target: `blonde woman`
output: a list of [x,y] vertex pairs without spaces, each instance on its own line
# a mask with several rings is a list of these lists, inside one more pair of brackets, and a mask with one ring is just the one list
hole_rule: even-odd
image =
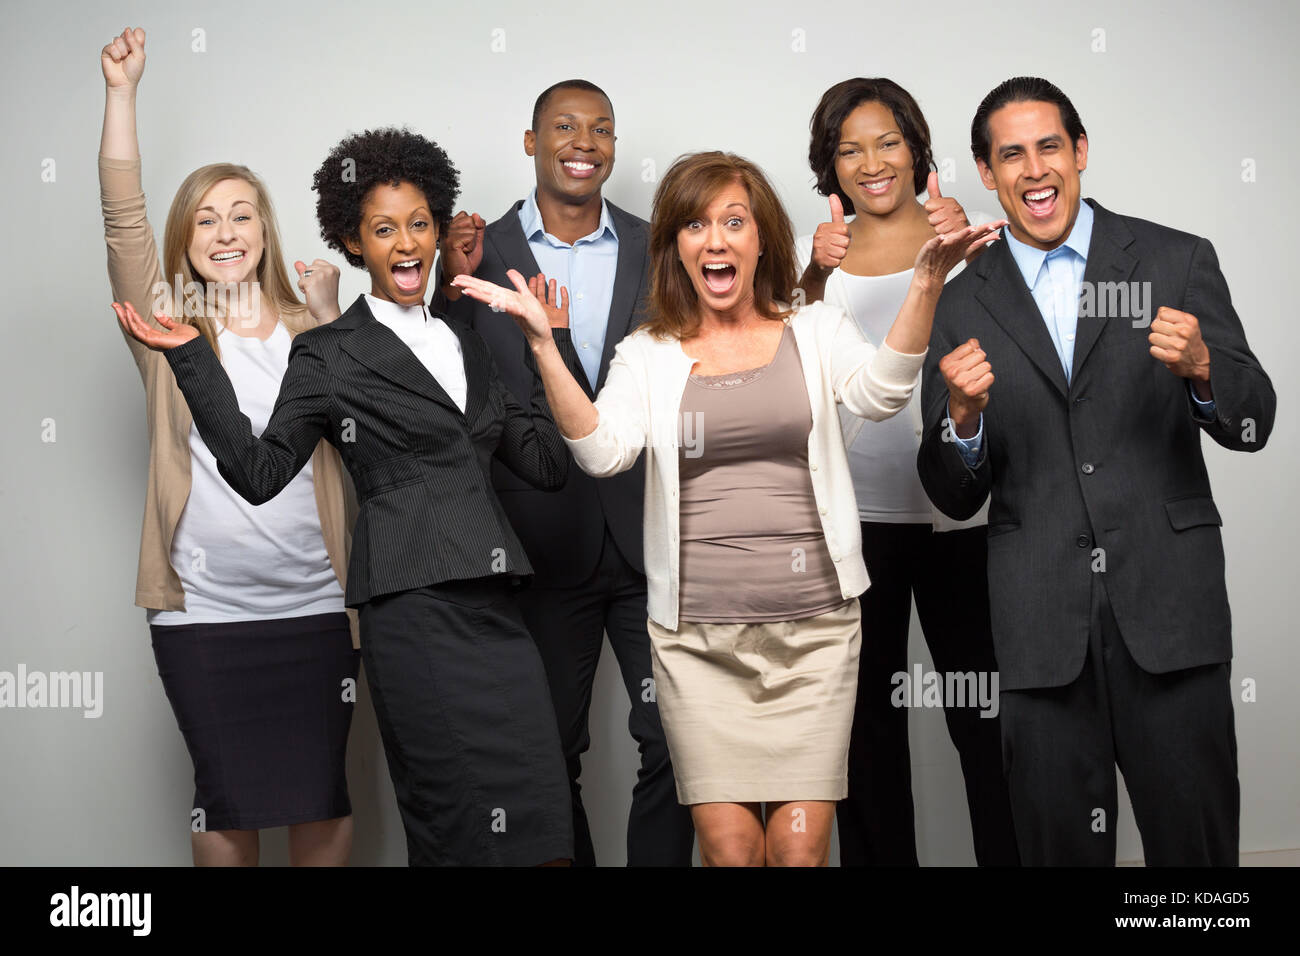
[[[195,865],[256,865],[261,828],[288,826],[290,861],[296,865],[343,865],[351,852],[352,826],[344,763],[358,663],[355,625],[343,606],[348,539],[342,466],[336,452],[322,441],[311,462],[274,501],[253,509],[229,487],[195,427],[165,358],[125,336],[145,388],[150,457],[135,604],[146,608],[158,670],[194,763],[196,795],[189,819]],[[263,183],[244,166],[219,163],[196,170],[183,181],[167,216],[162,269],[145,208],[135,117],[136,92],[145,62],[145,31],[128,28],[101,50],[106,99],[99,167],[109,275],[115,299],[147,303],[197,327],[223,361],[255,430],[263,429],[274,405],[293,335],[337,316],[337,270],[322,260],[297,265],[307,307],[298,299],[283,263],[277,223]]]

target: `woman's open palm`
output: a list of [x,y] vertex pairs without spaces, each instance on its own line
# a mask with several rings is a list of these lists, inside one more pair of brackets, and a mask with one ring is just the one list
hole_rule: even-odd
[[114,302],[113,307],[120,325],[126,333],[149,348],[156,351],[166,351],[190,341],[199,336],[199,330],[193,326],[176,322],[161,311],[155,312],[153,316],[162,327],[161,329],[149,324],[140,316],[129,302],[123,303]]

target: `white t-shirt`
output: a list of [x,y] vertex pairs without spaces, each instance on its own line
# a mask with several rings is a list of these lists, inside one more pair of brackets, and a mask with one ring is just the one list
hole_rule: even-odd
[[[230,488],[218,470],[216,461],[192,424],[190,432],[191,490],[173,537],[170,558],[186,593],[185,611],[148,610],[149,624],[171,625],[288,618],[343,611],[344,595],[325,549],[315,495],[311,459],[276,497],[258,507],[250,504]],[[218,335],[222,361],[243,412],[250,421],[254,435],[260,436],[269,421],[287,365],[292,338],[279,323],[266,341],[220,329]]]
[[[987,524],[987,501],[972,518],[958,522],[941,513],[930,501],[920,481],[915,463],[923,431],[919,375],[917,387],[907,407],[883,422],[864,421],[841,408],[841,420],[848,448],[848,457],[860,519],[865,522],[929,524],[938,532]],[[879,348],[895,321],[913,277],[913,269],[882,276],[856,276],[837,268],[827,280],[823,301],[844,308],[868,341]],[[796,255],[800,275],[811,261],[813,237],[809,235],[796,239]],[[973,225],[991,221],[987,215],[967,213]],[[947,276],[949,281],[961,272],[965,263],[961,263]]]

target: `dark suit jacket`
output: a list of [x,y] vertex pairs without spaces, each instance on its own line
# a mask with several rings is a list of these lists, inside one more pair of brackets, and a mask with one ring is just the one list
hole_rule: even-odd
[[467,406],[463,413],[414,354],[388,327],[374,319],[363,295],[335,321],[295,336],[276,404],[264,433],[255,438],[216,355],[201,336],[166,353],[200,434],[217,461],[221,475],[245,499],[257,505],[276,496],[304,464],[322,436],[338,449],[356,487],[359,506],[347,579],[346,604],[352,608],[380,595],[452,580],[499,574],[526,575],[532,570],[491,486],[488,466],[495,460],[538,488],[560,488],[568,470],[568,454],[550,415],[540,377],[535,377],[524,408],[502,382],[487,346],[475,332],[453,319],[447,322],[461,342],[467,382]]
[[[1083,283],[1150,282],[1150,318],[1162,304],[1196,315],[1210,353],[1215,421],[1196,421],[1186,382],[1149,354],[1148,328],[1134,328],[1132,316],[1079,316],[1069,385],[1044,321],[1005,242],[997,243],[945,288],[939,304],[923,379],[925,434],[917,457],[921,481],[935,505],[954,518],[970,517],[989,495],[988,577],[994,640],[1002,689],[1062,686],[1080,674],[1088,644],[1092,568],[1100,568],[1121,634],[1136,663],[1152,674],[1231,660],[1231,636],[1219,516],[1200,449],[1202,430],[1226,449],[1253,451],[1263,448],[1273,424],[1276,400],[1272,385],[1247,343],[1211,243],[1195,236],[1111,212],[1088,199],[1096,214]],[[972,470],[943,431],[947,392],[938,361],[971,336],[980,340],[995,378],[984,415],[984,459]]]
[[[493,481],[508,516],[535,565],[536,583],[558,586],[578,584],[592,573],[599,558],[606,524],[624,558],[643,574],[643,531],[644,459],[627,472],[598,481],[570,462],[567,481],[559,493],[543,496],[502,467],[493,467]],[[554,330],[556,342],[579,383],[592,399],[604,383],[616,345],[645,321],[645,302],[649,288],[647,223],[607,202],[619,243],[614,287],[596,388],[591,389],[566,330]],[[532,373],[525,367],[526,342],[521,331],[512,319],[464,296],[451,303],[437,291],[430,307],[463,320],[478,332],[491,348],[506,384],[518,398],[529,393]],[[522,200],[485,229],[483,259],[475,276],[512,289],[505,270],[513,267],[529,279],[540,271],[517,217]]]

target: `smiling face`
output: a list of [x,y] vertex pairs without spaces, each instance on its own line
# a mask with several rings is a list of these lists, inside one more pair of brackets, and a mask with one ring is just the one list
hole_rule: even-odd
[[1076,147],[1072,145],[1057,106],[1046,101],[1010,102],[988,115],[990,161],[976,160],[982,179],[987,188],[996,190],[1015,238],[1036,248],[1047,250],[1055,249],[1068,237],[1077,217],[1080,199],[1080,174],[1087,168],[1087,136],[1080,136]]
[[915,201],[913,164],[914,159],[891,110],[879,101],[860,103],[846,118],[840,128],[840,141],[836,149],[835,172],[840,187],[852,200],[856,213],[881,216],[889,214],[906,203]]
[[196,273],[206,282],[229,283],[255,281],[264,248],[262,220],[257,207],[257,194],[253,185],[244,180],[231,178],[219,181],[204,193],[194,214],[194,230],[186,251],[190,262]]
[[536,130],[525,131],[524,146],[526,155],[533,156],[538,190],[566,202],[582,203],[597,195],[613,169],[615,154],[613,111],[608,101],[603,96],[587,90],[561,88],[550,95],[543,107]]
[[754,298],[754,279],[762,244],[747,190],[738,181],[721,189],[714,195],[703,214],[689,221],[678,231],[677,244],[679,258],[691,281],[702,309],[715,312],[730,313],[746,308]]
[[437,247],[438,229],[423,191],[404,181],[397,185],[381,184],[373,186],[362,201],[359,236],[343,240],[349,251],[361,256],[372,279],[372,296],[405,306],[423,304],[429,275]]

